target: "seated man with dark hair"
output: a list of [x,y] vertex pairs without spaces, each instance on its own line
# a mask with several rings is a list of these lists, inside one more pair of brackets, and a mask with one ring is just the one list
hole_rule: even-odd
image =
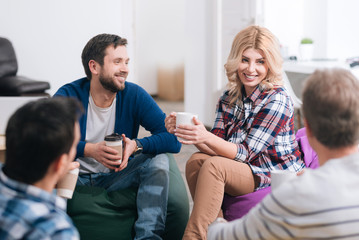
[[223,239],[227,240],[238,239],[359,239],[359,224],[359,155],[358,151],[359,133],[359,82],[349,71],[342,69],[316,70],[306,81],[303,94],[303,110],[307,135],[310,144],[318,155],[320,167],[314,170],[306,169],[303,174],[282,184],[266,197],[243,218],[227,223],[222,219],[218,219],[209,227],[208,239]]
[[73,161],[76,154],[76,148],[80,138],[80,133],[78,120],[81,114],[82,108],[76,100],[67,98],[58,98],[56,99],[43,99],[31,102],[18,109],[10,118],[6,130],[6,152],[5,163],[0,172],[0,239],[79,239],[79,235],[71,220],[65,212],[66,204],[65,200],[55,195],[53,190],[58,180],[62,177],[71,169],[79,167],[79,163]]
[[[180,151],[181,145],[173,134],[168,133],[164,123],[165,115],[154,100],[144,89],[137,85],[127,81],[130,59],[127,52],[127,39],[113,34],[99,34],[89,40],[82,51],[82,61],[86,76],[80,79],[64,85],[53,96],[73,97],[81,101],[86,113],[80,120],[81,139],[78,145],[76,158],[81,164],[77,185],[105,188],[107,193],[130,188],[138,188],[136,200],[138,217],[134,225],[135,233],[134,239],[162,239],[165,232],[170,181],[169,176],[169,156],[165,153],[176,153]],[[124,144],[122,153],[105,145],[104,137],[114,133],[122,135]],[[144,127],[152,135],[142,138],[137,138],[140,126]]]

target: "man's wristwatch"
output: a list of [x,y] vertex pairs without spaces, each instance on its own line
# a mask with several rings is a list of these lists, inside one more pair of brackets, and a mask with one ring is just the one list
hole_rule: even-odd
[[142,153],[143,149],[143,147],[139,140],[135,139],[136,145],[136,147],[133,153],[133,155],[137,155],[141,153]]

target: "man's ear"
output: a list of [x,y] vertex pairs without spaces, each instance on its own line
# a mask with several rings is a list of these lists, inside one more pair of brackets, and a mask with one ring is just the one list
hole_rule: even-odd
[[99,65],[96,61],[92,60],[90,60],[88,64],[90,70],[92,74],[97,75],[99,72]]
[[68,165],[68,155],[64,153],[60,155],[54,163],[54,171],[60,175],[60,176],[64,174],[65,171],[67,171]]

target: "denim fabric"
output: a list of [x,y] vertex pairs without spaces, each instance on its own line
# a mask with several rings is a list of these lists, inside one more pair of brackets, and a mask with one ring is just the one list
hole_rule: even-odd
[[77,184],[100,187],[107,189],[107,191],[114,191],[131,187],[138,187],[137,200],[137,204],[138,218],[135,224],[135,230],[136,234],[135,239],[161,239],[161,236],[164,232],[166,218],[169,184],[169,160],[166,154],[153,155],[147,154],[140,154],[129,161],[128,166],[123,170],[119,172],[88,174],[84,174],[79,176]]

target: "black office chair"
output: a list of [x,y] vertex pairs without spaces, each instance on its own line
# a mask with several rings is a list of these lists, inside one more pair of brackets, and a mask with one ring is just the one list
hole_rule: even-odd
[[30,79],[26,77],[21,76],[17,76],[18,65],[15,52],[13,47],[11,43],[8,39],[0,37],[0,96],[34,96],[49,95],[44,91],[50,88],[50,84],[45,81],[41,81]]

